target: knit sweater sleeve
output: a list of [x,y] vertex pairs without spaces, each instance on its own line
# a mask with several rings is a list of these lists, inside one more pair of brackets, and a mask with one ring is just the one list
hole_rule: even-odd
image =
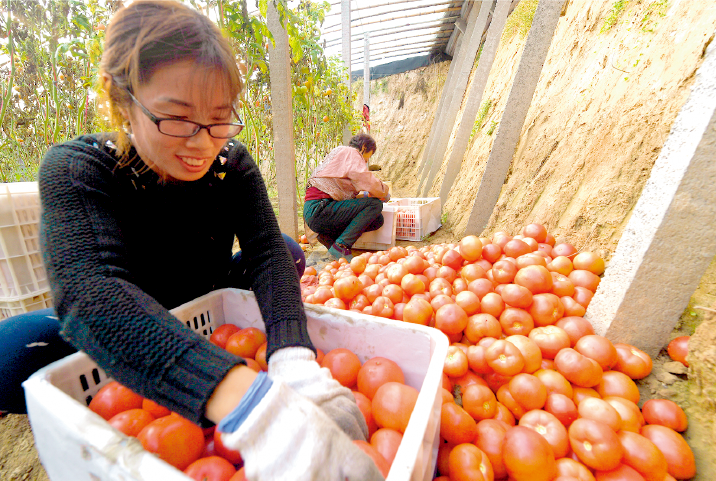
[[306,329],[306,317],[301,297],[299,277],[293,263],[293,259],[283,239],[259,169],[243,144],[232,141],[227,146],[230,150],[225,167],[226,171],[224,179],[230,197],[225,200],[236,206],[237,215],[233,220],[242,251],[242,259],[247,259],[246,276],[250,279],[266,328],[268,342],[267,359],[277,350],[284,347],[301,346],[315,350]]
[[243,361],[215,346],[187,328],[154,299],[135,284],[121,230],[118,225],[115,208],[123,200],[118,197],[113,171],[116,160],[106,152],[84,141],[73,141],[50,148],[39,171],[39,184],[42,207],[40,234],[43,258],[52,290],[56,311],[62,324],[62,334],[70,343],[90,356],[112,377],[139,394],[155,401],[195,422],[206,422],[203,415],[206,403],[217,385],[231,368]]

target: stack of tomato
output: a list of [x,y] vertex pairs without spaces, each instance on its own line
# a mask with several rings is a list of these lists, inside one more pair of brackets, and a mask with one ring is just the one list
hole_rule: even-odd
[[[111,382],[98,391],[88,407],[126,435],[138,438],[146,450],[151,452],[197,481],[245,481],[240,452],[226,448],[221,440],[220,433],[213,428],[203,429],[179,415],[137,394],[116,382]],[[403,371],[394,361],[381,357],[371,358],[362,365],[356,354],[347,349],[337,348],[325,354],[318,348],[317,362],[331,371],[333,377],[343,385],[351,389],[369,428],[369,442],[355,441],[356,445],[371,457],[386,478],[419,395],[416,389],[405,384]],[[215,329],[210,338],[211,342],[246,360],[247,366],[257,371],[266,370],[266,335],[255,327],[242,328],[229,324],[225,324]]]
[[695,474],[694,455],[679,432],[687,428],[686,416],[679,406],[669,400],[651,400],[639,409],[639,391],[634,381],[650,374],[653,362],[647,354],[631,345],[614,343],[595,334],[590,323],[583,318],[605,268],[604,260],[592,252],[579,252],[571,243],[557,243],[541,224],[529,224],[515,237],[499,231],[490,238],[466,237],[458,243],[392,249],[329,263],[320,273],[309,267],[302,279],[304,302],[431,326],[445,332],[451,343],[444,367],[438,472],[441,480],[592,481],[691,479]]

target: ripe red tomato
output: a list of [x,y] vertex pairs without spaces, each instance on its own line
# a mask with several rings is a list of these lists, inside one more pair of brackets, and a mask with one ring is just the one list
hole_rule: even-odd
[[361,411],[366,421],[369,433],[369,439],[378,428],[373,417],[372,412],[372,407],[371,400],[366,396],[362,393],[358,391],[352,391],[356,401],[356,403]]
[[521,372],[524,366],[524,359],[520,350],[510,342],[503,340],[495,340],[486,350],[485,357],[489,366],[497,373],[507,376],[512,376]]
[[576,316],[571,316],[565,317],[556,322],[556,326],[561,328],[566,332],[570,339],[571,346],[574,347],[579,339],[585,335],[594,334],[594,330],[590,322],[582,317]]
[[198,459],[189,465],[184,471],[185,474],[196,481],[230,481],[232,477],[236,474],[236,470],[230,462],[218,456],[211,456]]
[[210,337],[209,341],[225,350],[227,339],[241,329],[233,324],[223,324],[214,330]]
[[507,477],[507,471],[502,458],[504,437],[507,431],[511,426],[501,421],[494,419],[485,419],[477,423],[477,437],[474,443],[490,460],[494,473],[495,479],[502,479]]
[[504,339],[509,342],[510,342],[518,348],[522,354],[525,363],[522,371],[529,374],[534,373],[540,369],[542,360],[542,354],[538,345],[531,339],[523,335],[511,335]]
[[361,368],[361,364],[359,359],[356,354],[349,350],[344,348],[338,348],[330,351],[324,355],[321,366],[329,369],[334,379],[344,386],[350,388],[356,385],[358,373]]
[[539,348],[543,358],[549,359],[553,360],[562,349],[570,347],[570,339],[566,332],[561,328],[553,325],[549,325],[536,328],[529,332],[529,337]]
[[183,470],[200,457],[204,448],[204,436],[201,428],[179,415],[173,414],[155,420],[148,424],[137,436],[145,450],[155,454],[160,458],[178,469]]
[[521,285],[529,289],[533,294],[548,293],[553,289],[553,283],[552,276],[545,266],[538,265],[531,265],[519,270],[516,274],[513,283]]
[[396,382],[387,382],[378,388],[372,400],[373,416],[378,426],[382,428],[389,428],[397,430],[404,433],[418,397],[418,392],[415,388]]
[[477,431],[476,422],[465,409],[453,402],[443,403],[441,410],[440,436],[448,442],[454,445],[473,442],[477,435]]
[[456,304],[452,303],[450,304],[445,304],[435,311],[435,327],[447,334],[456,334],[462,332],[468,324],[468,317],[464,309]]
[[413,297],[405,306],[403,310],[403,321],[423,325],[428,325],[433,315],[433,309],[430,303],[424,299]]
[[221,432],[215,429],[212,437],[214,442],[214,449],[217,455],[222,457],[234,465],[240,465],[244,462],[239,451],[226,447],[221,438]]
[[556,369],[568,380],[573,384],[582,387],[590,387],[598,385],[602,378],[603,371],[599,364],[595,361],[585,356],[570,348],[564,348],[556,355],[554,360]]
[[503,447],[503,459],[509,476],[516,481],[552,481],[556,476],[557,470],[553,451],[546,439],[531,429],[521,426],[516,426],[509,429],[505,435]]
[[547,396],[547,400],[544,407],[545,411],[553,414],[567,429],[578,417],[578,410],[574,402],[571,398],[559,393],[552,393]]
[[658,424],[672,429],[679,432],[685,431],[688,426],[688,421],[685,413],[677,404],[672,401],[664,399],[653,399],[647,401],[642,407],[642,412],[646,423],[651,424]]
[[593,469],[607,471],[616,468],[620,463],[623,453],[623,449],[615,432],[606,424],[593,420],[580,418],[573,422],[568,431],[571,447],[581,462]]
[[228,338],[225,349],[229,352],[243,358],[254,358],[260,346],[267,341],[266,335],[256,327],[248,327],[240,330]]
[[566,478],[565,481],[569,480],[586,481],[595,481],[594,475],[592,473],[585,465],[569,457],[565,457],[557,460],[556,462],[558,477],[562,477]]
[[383,455],[378,452],[372,445],[365,441],[361,440],[354,440],[353,443],[364,452],[372,459],[376,466],[383,476],[383,477],[387,478],[388,474],[390,470],[390,465]]
[[619,414],[621,418],[621,430],[639,433],[641,428],[645,423],[644,418],[638,406],[633,402],[623,398],[615,396],[608,396],[603,399],[610,404]]
[[463,408],[471,417],[477,421],[493,418],[497,411],[497,400],[494,394],[490,388],[477,383],[467,386],[462,394],[462,400]]
[[693,452],[682,436],[674,430],[664,426],[654,424],[644,426],[641,430],[640,434],[651,441],[666,457],[668,474],[679,480],[693,478],[696,473],[695,460]]
[[626,431],[619,431],[618,436],[624,452],[622,462],[636,470],[647,480],[657,480],[662,481],[667,473],[667,463],[664,454],[658,449],[656,445],[646,438],[637,433]]
[[565,377],[556,371],[549,369],[540,369],[533,374],[544,384],[548,394],[557,393],[562,394],[570,399],[573,397],[573,387]]
[[490,461],[486,454],[473,444],[469,443],[465,443],[455,446],[449,455],[448,462],[451,481],[490,481],[494,479],[493,469]]
[[613,431],[618,432],[621,428],[622,420],[620,415],[616,409],[609,403],[600,398],[586,398],[579,403],[578,410],[579,415],[581,418],[590,419],[601,422],[609,426]]
[[688,345],[690,336],[681,336],[674,339],[668,344],[667,349],[668,354],[673,361],[681,362],[683,364],[688,367],[689,363],[685,360],[688,353]]
[[567,455],[569,448],[569,444],[567,430],[557,417],[550,413],[539,409],[535,409],[527,412],[519,419],[519,426],[528,427],[544,437],[552,448],[555,458],[559,459]]
[[545,386],[536,376],[525,373],[519,373],[512,378],[508,384],[509,391],[513,399],[526,411],[541,409],[545,404],[547,396],[547,391]]
[[395,430],[386,428],[382,428],[374,432],[370,437],[370,443],[386,460],[391,466],[392,464],[403,437],[403,434]]
[[362,393],[370,399],[372,399],[379,388],[384,384],[388,382],[397,382],[403,384],[405,381],[402,369],[392,360],[382,357],[374,357],[365,362],[358,372],[357,385],[358,391]]
[[616,371],[607,371],[603,373],[602,378],[599,383],[595,388],[601,397],[612,396],[618,396],[629,400],[635,403],[639,403],[640,395],[638,388],[633,380],[623,373]]
[[260,365],[262,371],[268,371],[268,367],[266,358],[267,346],[267,342],[264,342],[259,348],[254,358],[256,362]]
[[117,414],[107,422],[121,432],[128,436],[136,437],[138,434],[144,427],[155,419],[154,415],[143,409],[130,409]]
[[457,346],[453,345],[448,347],[447,355],[445,359],[443,371],[450,377],[459,377],[464,375],[468,370],[468,361],[467,356],[463,350]]
[[93,398],[88,406],[90,410],[98,414],[106,420],[109,420],[117,414],[130,409],[142,409],[143,397],[135,393],[128,388],[115,381],[114,380],[101,388]]
[[632,379],[642,379],[650,374],[653,366],[653,361],[649,355],[635,347],[628,344],[620,343],[616,343],[614,346],[617,352],[617,361],[613,367],[614,370],[624,373]]
[[149,412],[155,419],[158,418],[170,415],[171,411],[167,408],[158,404],[155,402],[148,399],[144,398],[142,402],[142,409]]

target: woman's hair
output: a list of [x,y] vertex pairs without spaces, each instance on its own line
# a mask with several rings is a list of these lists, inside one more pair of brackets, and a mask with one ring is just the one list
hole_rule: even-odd
[[365,148],[365,152],[371,152],[375,153],[377,146],[375,141],[371,135],[364,133],[359,133],[351,138],[348,145],[360,151]]
[[[120,113],[120,107],[129,110],[132,101],[127,91],[136,93],[136,88],[149,81],[158,68],[181,60],[192,60],[200,67],[206,67],[210,70],[217,70],[223,74],[229,97],[234,105],[243,87],[242,78],[230,45],[215,24],[202,14],[178,2],[163,0],[140,0],[118,10],[114,15],[106,31],[104,50],[100,64],[100,74],[107,74],[112,82],[104,82],[112,123],[119,133],[117,145],[119,155],[125,159],[131,145],[126,130],[129,121]],[[206,72],[207,78],[212,73]]]

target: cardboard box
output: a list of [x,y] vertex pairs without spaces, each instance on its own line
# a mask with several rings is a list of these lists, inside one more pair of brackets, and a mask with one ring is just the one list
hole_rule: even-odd
[[[123,435],[86,407],[99,389],[111,380],[88,356],[80,352],[45,367],[24,382],[29,418],[42,464],[53,481],[115,480],[134,481],[189,481],[188,477],[143,449],[138,440]],[[386,481],[429,481],[433,479],[437,457],[442,400],[440,392],[444,360],[447,354],[448,338],[441,332],[433,328],[318,306],[306,305],[309,333],[315,345],[326,352],[338,347],[348,348],[357,354],[362,362],[377,356],[387,357],[398,363],[404,371],[406,383],[420,391],[414,410]],[[257,303],[252,292],[235,289],[222,289],[208,294],[170,311],[191,329],[207,337],[220,325],[230,323],[243,327],[255,326],[263,330],[264,326]]]

